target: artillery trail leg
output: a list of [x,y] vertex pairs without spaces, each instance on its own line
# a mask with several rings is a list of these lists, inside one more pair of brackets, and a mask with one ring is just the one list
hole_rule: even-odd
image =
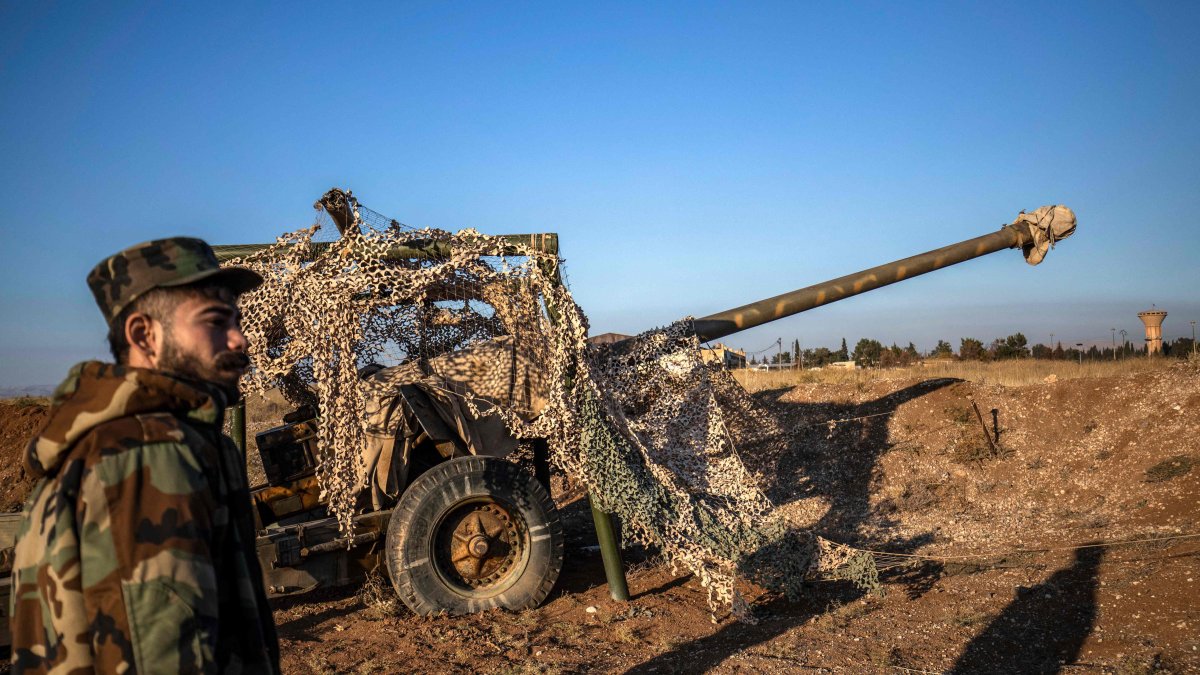
[[228,410],[230,417],[230,435],[235,444],[240,451],[245,454],[246,448],[245,409],[245,400],[231,406]]
[[601,553],[607,581],[612,599],[620,602],[629,601],[628,588],[624,572],[619,543],[617,539],[612,515],[599,510],[589,496],[589,503],[592,513],[598,542]]

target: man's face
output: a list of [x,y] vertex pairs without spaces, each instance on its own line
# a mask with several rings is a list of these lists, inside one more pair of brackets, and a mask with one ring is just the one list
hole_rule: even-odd
[[238,383],[240,377],[250,363],[246,352],[248,343],[241,329],[239,311],[235,303],[237,299],[232,292],[222,290],[214,297],[198,294],[190,295],[175,306],[169,321],[165,322],[162,348],[156,364],[158,368],[212,383],[222,388],[231,402],[239,398]]

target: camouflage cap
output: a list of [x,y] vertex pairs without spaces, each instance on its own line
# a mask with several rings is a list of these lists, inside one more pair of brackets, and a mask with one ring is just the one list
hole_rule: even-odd
[[185,237],[175,237],[140,243],[102,260],[88,275],[87,282],[106,320],[111,322],[133,301],[153,288],[181,286],[209,279],[224,283],[239,294],[258,287],[264,279],[258,274],[248,269],[236,267],[221,268],[212,249],[204,240]]

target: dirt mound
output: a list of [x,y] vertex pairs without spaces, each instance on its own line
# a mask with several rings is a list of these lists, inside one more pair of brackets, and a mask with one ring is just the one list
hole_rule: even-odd
[[[1200,458],[1200,371],[1182,364],[1173,368],[1126,377],[1069,380],[1024,387],[988,386],[948,379],[870,383],[866,385],[808,385],[759,395],[795,430],[796,438],[785,457],[749,457],[778,503],[819,501],[824,511],[810,525],[829,536],[843,536],[866,545],[920,542],[921,553],[964,548],[1037,546],[1091,533],[1109,539],[1152,533],[1174,533],[1194,521],[1200,474],[1190,469]],[[829,427],[827,420],[849,420]],[[802,482],[808,490],[792,489]]]
[[33,486],[33,480],[26,475],[24,469],[24,454],[27,443],[40,427],[46,417],[47,399],[18,398],[0,401],[0,487],[0,512],[19,511]]

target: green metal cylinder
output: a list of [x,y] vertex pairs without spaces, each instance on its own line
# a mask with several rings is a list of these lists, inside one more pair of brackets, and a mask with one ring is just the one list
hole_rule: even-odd
[[246,449],[245,400],[231,405],[228,411],[230,422],[230,435],[235,444],[244,456]]
[[612,515],[597,508],[589,495],[588,499],[590,504],[597,537],[606,577],[612,599],[621,602],[629,601],[629,593],[624,571],[620,548]]

